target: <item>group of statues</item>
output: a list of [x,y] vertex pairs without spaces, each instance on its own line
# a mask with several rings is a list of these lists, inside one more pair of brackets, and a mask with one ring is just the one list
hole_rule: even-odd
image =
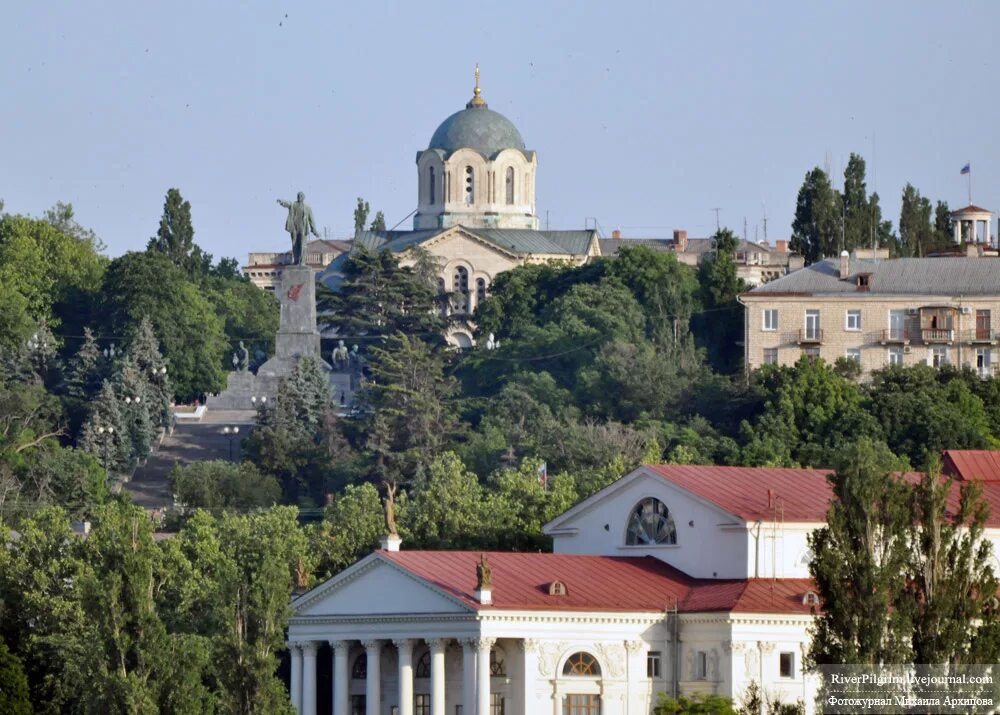
[[364,369],[365,361],[360,352],[357,344],[353,345],[349,352],[346,346],[344,340],[339,340],[337,345],[331,353],[331,364],[334,370],[338,372],[344,372],[349,370],[361,373]]

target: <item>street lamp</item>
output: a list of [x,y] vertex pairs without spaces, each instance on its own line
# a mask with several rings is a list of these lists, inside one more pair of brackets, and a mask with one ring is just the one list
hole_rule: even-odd
[[[108,452],[109,450],[109,442],[113,439],[114,427],[110,426],[106,428],[102,426],[98,426],[97,429],[98,434],[102,436],[101,442],[102,452],[102,465],[106,472],[110,470],[108,468],[109,458]],[[108,434],[107,438],[103,438],[105,434]]]
[[233,442],[238,436],[239,430],[239,426],[225,426],[221,432],[227,437],[229,442],[229,460],[233,462]]

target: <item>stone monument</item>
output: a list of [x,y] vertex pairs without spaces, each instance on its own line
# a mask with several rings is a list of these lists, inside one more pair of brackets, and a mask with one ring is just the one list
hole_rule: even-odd
[[274,355],[260,366],[255,374],[242,366],[248,362],[245,347],[234,362],[234,371],[229,373],[227,387],[223,392],[208,399],[208,409],[252,410],[261,404],[264,397],[273,400],[281,380],[290,374],[298,360],[306,356],[313,356],[331,377],[331,393],[339,400],[346,377],[335,376],[330,365],[322,359],[320,352],[320,334],[317,327],[316,282],[314,270],[304,263],[304,244],[306,232],[316,233],[311,210],[304,202],[304,195],[300,191],[296,203],[278,201],[290,211],[285,225],[293,241],[293,263],[283,266],[279,275],[275,292],[280,304],[279,330],[276,336]]

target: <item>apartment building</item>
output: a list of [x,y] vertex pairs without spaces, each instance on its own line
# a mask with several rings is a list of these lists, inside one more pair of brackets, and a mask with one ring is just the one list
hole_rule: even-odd
[[842,357],[857,360],[865,374],[891,364],[910,365],[922,363],[938,367],[947,364],[970,367],[985,377],[995,375],[1000,361],[1000,260],[993,251],[972,245],[963,256],[889,259],[886,251],[858,251],[816,263],[748,291],[739,298],[745,306],[745,361],[750,370],[765,364],[792,365],[803,356],[821,358],[830,363]]

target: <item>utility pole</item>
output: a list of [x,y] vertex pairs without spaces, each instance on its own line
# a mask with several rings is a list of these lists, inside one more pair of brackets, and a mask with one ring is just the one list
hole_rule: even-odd
[[763,210],[763,216],[762,220],[763,228],[763,235],[765,242],[768,240],[767,227],[767,221],[768,221],[766,213],[766,204],[762,204]]
[[745,216],[744,215],[743,222],[743,239],[745,243],[747,240],[747,220]]

